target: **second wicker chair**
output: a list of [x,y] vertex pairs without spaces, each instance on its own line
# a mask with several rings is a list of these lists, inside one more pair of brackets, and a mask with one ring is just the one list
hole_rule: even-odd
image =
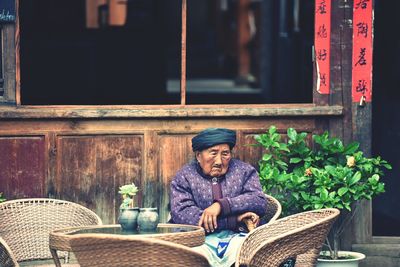
[[250,232],[240,247],[235,266],[273,267],[277,267],[290,258],[296,258],[296,266],[309,267],[315,266],[317,258],[326,237],[333,223],[340,213],[338,209],[322,209],[319,210],[304,212],[279,219],[266,225],[261,226]]

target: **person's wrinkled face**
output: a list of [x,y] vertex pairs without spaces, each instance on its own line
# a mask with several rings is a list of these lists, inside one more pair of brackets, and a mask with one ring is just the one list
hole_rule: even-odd
[[230,159],[231,159],[231,151],[228,144],[220,144],[215,146],[208,148],[200,152],[196,152],[196,157],[202,169],[204,174],[214,177],[218,177],[223,175],[227,172]]

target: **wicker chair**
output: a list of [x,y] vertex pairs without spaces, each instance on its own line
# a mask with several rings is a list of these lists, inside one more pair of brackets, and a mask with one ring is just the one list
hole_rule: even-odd
[[80,235],[71,236],[70,245],[81,267],[101,267],[105,266],[109,267],[152,266],[170,266],[181,267],[194,266],[198,267],[209,266],[207,258],[201,254],[185,246],[171,242],[153,238],[145,238],[138,236],[126,236],[78,234]]
[[280,215],[282,211],[282,207],[279,201],[273,197],[269,195],[266,194],[267,201],[266,214],[262,219],[266,221],[267,223],[275,221]]
[[304,212],[279,219],[266,225],[261,226],[250,232],[240,247],[236,262],[236,266],[273,267],[277,267],[290,258],[296,258],[296,266],[307,267],[315,266],[318,255],[325,239],[333,223],[339,214],[339,210],[335,209],[323,209],[319,210]]
[[[40,259],[52,259],[49,247],[49,235],[50,231],[60,228],[89,225],[98,225],[102,224],[101,219],[92,211],[78,204],[66,201],[46,198],[37,198],[33,199],[23,199],[7,201],[0,204],[0,236],[2,240],[0,248],[0,266],[19,266],[16,262]],[[66,252],[64,254],[59,257],[66,257]],[[9,262],[13,262],[13,265],[7,265]]]

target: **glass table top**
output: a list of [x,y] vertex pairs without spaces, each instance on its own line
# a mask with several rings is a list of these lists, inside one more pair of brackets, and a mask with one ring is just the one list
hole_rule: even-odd
[[158,226],[155,230],[151,231],[124,230],[118,225],[109,225],[94,227],[73,230],[65,234],[71,235],[80,234],[88,234],[86,233],[94,234],[98,233],[99,234],[105,234],[128,235],[138,235],[161,234],[175,233],[186,232],[191,232],[199,229],[193,225],[193,227],[189,226],[180,226],[171,224],[167,226],[166,225]]

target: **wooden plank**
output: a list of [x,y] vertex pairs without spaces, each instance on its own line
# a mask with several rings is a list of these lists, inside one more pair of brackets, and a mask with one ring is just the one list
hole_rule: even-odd
[[180,135],[159,135],[159,145],[160,149],[159,154],[159,172],[161,180],[161,184],[160,207],[160,218],[162,221],[166,221],[168,216],[169,209],[170,189],[170,184],[172,179],[175,175],[177,171],[194,158],[194,155],[191,148],[191,139],[194,135],[187,135],[184,134]]
[[[352,107],[353,135],[353,140],[360,142],[360,149],[367,158],[371,156],[372,127],[372,103],[370,102],[363,107],[359,107],[358,103],[353,103]],[[354,217],[352,225],[354,233],[353,243],[370,243],[372,240],[372,205],[371,201],[364,200],[360,204],[360,210]]]
[[181,72],[180,89],[181,105],[184,106],[186,105],[186,74],[187,66],[186,62],[187,56],[187,0],[182,0],[181,21]]
[[[143,137],[139,135],[126,136],[122,135],[120,136],[57,136],[57,147],[56,176],[54,182],[55,195],[60,198],[80,203],[96,212],[103,220],[104,223],[114,223],[118,214],[118,208],[121,202],[121,197],[117,194],[119,186],[133,182],[142,189]],[[143,191],[140,191],[134,201],[140,206]]]
[[252,165],[258,170],[259,170],[259,165],[258,163],[262,156],[265,151],[262,146],[250,146],[257,143],[253,137],[257,134],[261,134],[264,132],[258,132],[260,133],[245,134],[243,139],[243,143],[238,145],[235,150],[242,150],[243,152],[242,160]]
[[143,175],[142,173],[143,181],[143,188],[142,186],[143,194],[143,207],[159,207],[159,199],[161,183],[158,173],[159,146],[158,141],[158,136],[156,131],[152,131],[146,130],[144,133],[144,151],[145,155],[144,158]]
[[[10,63],[13,69],[12,71],[15,71],[15,85],[12,75],[11,78],[13,83],[13,87],[10,87],[11,93],[11,94],[15,95],[15,101],[16,105],[20,105],[21,103],[21,88],[20,57],[20,31],[19,10],[19,0],[16,0],[16,8],[17,18],[15,28],[14,39],[15,37],[15,48],[14,52],[15,58],[15,64],[12,60]],[[9,50],[12,51],[14,50]]]
[[45,137],[43,136],[20,137],[14,136],[7,137],[0,137],[0,191],[4,192],[6,197],[11,199],[31,197],[44,197],[44,185],[46,176],[45,165],[46,167],[45,156]]
[[298,117],[294,118],[286,117],[258,118],[246,117],[248,118],[205,118],[173,120],[169,119],[142,119],[130,120],[126,119],[114,120],[21,120],[13,120],[1,121],[0,126],[0,134],[5,135],[20,135],[44,133],[73,134],[83,134],[87,135],[94,134],[100,135],[121,134],[143,134],[143,131],[156,131],[162,134],[172,134],[195,133],[208,127],[217,127],[232,128],[245,131],[264,131],[271,125],[284,129],[291,127],[298,129],[315,128],[314,121],[315,117]]
[[332,44],[331,48],[332,54],[331,62],[332,66],[331,71],[332,82],[331,103],[334,105],[338,105],[343,106],[344,116],[342,120],[333,120],[330,124],[329,131],[335,136],[342,138],[345,143],[349,143],[352,139],[351,99],[351,90],[352,86],[351,79],[352,51],[352,3],[348,1],[345,2],[339,1],[332,4],[332,25],[336,25],[332,29]]
[[284,104],[282,105],[238,105],[198,106],[194,105],[182,107],[178,106],[112,106],[108,107],[104,106],[81,107],[39,106],[7,107],[8,106],[0,107],[0,119],[10,119],[14,118],[22,119],[61,118],[138,118],[142,117],[147,118],[153,118],[166,117],[170,118],[207,117],[244,117],[285,116],[338,116],[343,114],[343,106],[317,106],[310,104]]
[[14,34],[15,30],[15,24],[7,24],[2,26],[2,37],[3,41],[2,45],[3,55],[3,64],[4,86],[4,93],[3,97],[0,97],[0,102],[7,103],[16,103],[16,85],[15,81],[16,75],[16,65],[15,38]]

